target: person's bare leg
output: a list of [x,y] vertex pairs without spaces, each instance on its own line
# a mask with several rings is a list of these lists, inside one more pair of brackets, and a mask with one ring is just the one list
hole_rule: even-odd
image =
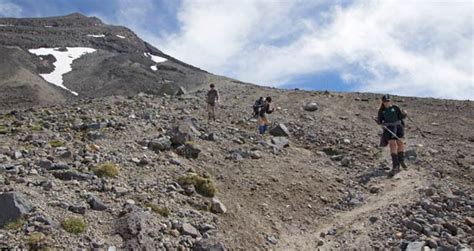
[[211,108],[212,106],[209,104],[207,104],[207,109],[208,117],[208,121],[210,121],[212,117],[212,113]]
[[213,106],[212,106],[211,110],[212,108],[212,117],[215,122],[216,118],[216,105],[215,105]]

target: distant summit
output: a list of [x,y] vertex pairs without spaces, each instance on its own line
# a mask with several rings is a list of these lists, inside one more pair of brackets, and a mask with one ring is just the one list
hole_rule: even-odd
[[[95,17],[87,17],[77,12],[65,16],[37,18],[0,18],[0,85],[3,97],[0,103],[0,109],[16,108],[63,103],[80,98],[100,97],[114,95],[132,95],[142,92],[153,94],[174,94],[181,88],[192,89],[205,83],[209,73],[180,61],[154,47],[141,39],[128,28],[104,24],[101,20]],[[74,57],[78,47],[93,52]],[[55,75],[55,82],[46,76]]]

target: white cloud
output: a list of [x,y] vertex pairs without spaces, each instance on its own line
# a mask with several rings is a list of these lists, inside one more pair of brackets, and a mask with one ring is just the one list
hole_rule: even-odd
[[6,1],[4,2],[0,2],[0,17],[18,17],[20,16],[22,12],[22,8],[19,6],[10,2]]
[[151,38],[156,46],[165,52],[184,61],[213,72],[264,85],[277,85],[285,83],[302,74],[312,74],[329,70],[339,72],[342,78],[350,83],[357,82],[356,88],[361,90],[423,96],[466,99],[474,99],[473,43],[474,39],[473,17],[474,9],[472,1],[356,1],[349,4],[345,0],[335,5],[333,1],[268,1],[232,0],[222,1],[204,0],[198,1],[184,0],[178,14],[180,30],[159,39]]

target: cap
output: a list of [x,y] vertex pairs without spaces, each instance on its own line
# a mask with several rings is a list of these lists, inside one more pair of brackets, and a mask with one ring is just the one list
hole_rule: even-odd
[[382,101],[390,101],[391,98],[390,95],[387,94],[382,97]]

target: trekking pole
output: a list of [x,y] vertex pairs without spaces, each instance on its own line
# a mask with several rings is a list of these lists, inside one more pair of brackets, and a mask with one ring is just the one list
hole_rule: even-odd
[[[381,125],[383,129],[387,130],[390,134],[396,138],[396,139],[401,140],[397,135],[386,126],[382,124],[379,125]],[[374,122],[375,120],[378,124],[378,122],[374,117]]]
[[406,116],[410,122],[412,122],[415,127],[420,133],[423,138],[427,138],[427,137],[423,132],[417,125],[410,116],[406,115]]

